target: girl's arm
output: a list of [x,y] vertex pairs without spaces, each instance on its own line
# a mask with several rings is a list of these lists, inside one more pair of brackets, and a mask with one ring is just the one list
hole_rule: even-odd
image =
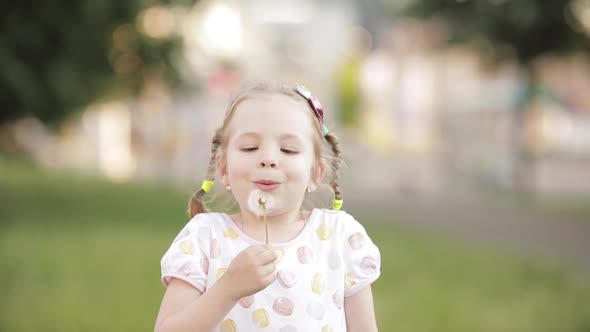
[[275,279],[275,266],[273,262],[277,259],[276,253],[269,247],[262,245],[247,247],[231,263],[221,278],[203,293],[188,283],[179,279],[173,278],[169,284],[163,299],[155,326],[155,332],[196,331],[212,331],[236,304],[240,298],[256,293],[271,284]]
[[227,294],[223,285],[219,282],[215,284],[203,294],[191,285],[182,280],[173,278],[170,282],[164,296],[155,325],[155,332],[166,331],[211,331],[218,325],[223,318],[235,305],[237,301]]
[[350,332],[369,332],[378,331],[374,311],[372,291],[370,285],[357,293],[344,299],[344,305],[346,317],[347,329]]

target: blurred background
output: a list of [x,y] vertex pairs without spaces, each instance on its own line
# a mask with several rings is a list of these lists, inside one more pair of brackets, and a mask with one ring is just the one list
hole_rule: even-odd
[[[382,252],[382,277],[373,285],[378,323],[381,331],[590,331],[590,0],[486,0],[298,0],[165,0],[53,2],[28,0],[4,4],[0,16],[0,318],[0,331],[142,331],[152,329],[164,290],[160,282],[160,258],[187,220],[186,203],[205,175],[213,132],[221,123],[231,96],[245,83],[258,78],[305,84],[323,102],[329,127],[341,137],[345,166],[341,178],[346,210],[364,224]],[[328,207],[329,191],[317,198],[317,207]]]

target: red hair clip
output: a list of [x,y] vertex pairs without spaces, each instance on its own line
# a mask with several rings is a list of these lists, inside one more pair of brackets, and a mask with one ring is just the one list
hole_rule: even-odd
[[293,90],[306,99],[319,120],[322,127],[324,126],[324,113],[321,104],[317,98],[311,94],[311,93],[307,88],[300,84],[296,84]]

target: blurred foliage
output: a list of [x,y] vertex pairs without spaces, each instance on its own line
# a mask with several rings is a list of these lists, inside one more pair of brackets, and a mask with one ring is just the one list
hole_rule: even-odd
[[355,128],[359,126],[360,120],[360,93],[359,82],[360,68],[362,63],[360,57],[353,57],[344,63],[344,64],[340,70],[338,78],[337,94],[339,125],[345,128]]
[[590,40],[585,33],[579,17],[584,14],[574,11],[576,0],[558,1],[520,0],[516,1],[508,0],[411,0],[405,8],[397,13],[403,15],[408,15],[433,22],[444,22],[448,30],[448,38],[447,42],[469,44],[477,46],[486,60],[492,62],[508,59],[516,59],[522,65],[525,82],[520,100],[515,109],[511,130],[513,138],[511,142],[512,153],[515,158],[512,168],[512,185],[514,190],[527,192],[533,190],[534,182],[533,174],[535,161],[534,143],[525,136],[525,123],[532,118],[533,108],[528,106],[534,98],[539,82],[532,65],[533,60],[543,55],[565,53],[590,50]]
[[[168,187],[151,184],[112,184],[99,179],[40,169],[18,160],[8,159],[0,155],[0,292],[0,331],[143,331],[152,330],[164,289],[160,281],[160,258],[187,220],[183,209],[190,193],[184,194]],[[373,287],[378,324],[381,331],[493,332],[498,331],[537,332],[541,331],[580,332],[590,330],[590,282],[586,276],[575,275],[560,268],[546,266],[431,236],[420,235],[390,225],[392,216],[363,217],[372,211],[360,211],[354,215],[366,223],[368,231],[382,253],[382,274]]]
[[[161,77],[173,83],[178,83],[178,76],[173,65],[173,57],[180,44],[178,39],[153,40],[137,31],[136,17],[142,10],[156,4],[165,4],[170,1],[144,0],[119,1],[115,0],[93,0],[73,2],[61,0],[55,1],[25,0],[4,3],[0,12],[0,86],[0,123],[27,115],[34,116],[47,123],[56,123],[70,113],[78,110],[98,98],[115,94],[132,94],[137,92],[148,77],[155,76]],[[190,5],[191,1],[181,1],[181,5]]]
[[506,0],[411,0],[402,14],[425,19],[433,18],[442,20],[448,24],[451,34],[451,42],[473,42],[483,49],[498,54],[500,50],[508,48],[517,58],[521,63],[526,64],[541,54],[567,52],[590,49],[589,38],[582,31],[582,27],[576,18],[573,10],[572,1]]

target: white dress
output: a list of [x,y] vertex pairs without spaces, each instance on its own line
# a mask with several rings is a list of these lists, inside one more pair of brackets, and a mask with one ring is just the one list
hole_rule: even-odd
[[[346,331],[344,297],[350,296],[371,284],[380,276],[380,253],[367,234],[363,226],[346,212],[323,209],[313,209],[306,225],[297,237],[286,243],[271,243],[278,256],[276,281],[265,289],[251,296],[244,298],[229,312],[216,329],[222,332],[235,331],[279,331],[283,332],[332,331]],[[226,213],[205,213],[196,215],[179,233],[161,260],[162,281],[166,287],[171,278],[183,279],[203,293],[218,280],[235,257],[250,245],[263,244],[243,233]]]

